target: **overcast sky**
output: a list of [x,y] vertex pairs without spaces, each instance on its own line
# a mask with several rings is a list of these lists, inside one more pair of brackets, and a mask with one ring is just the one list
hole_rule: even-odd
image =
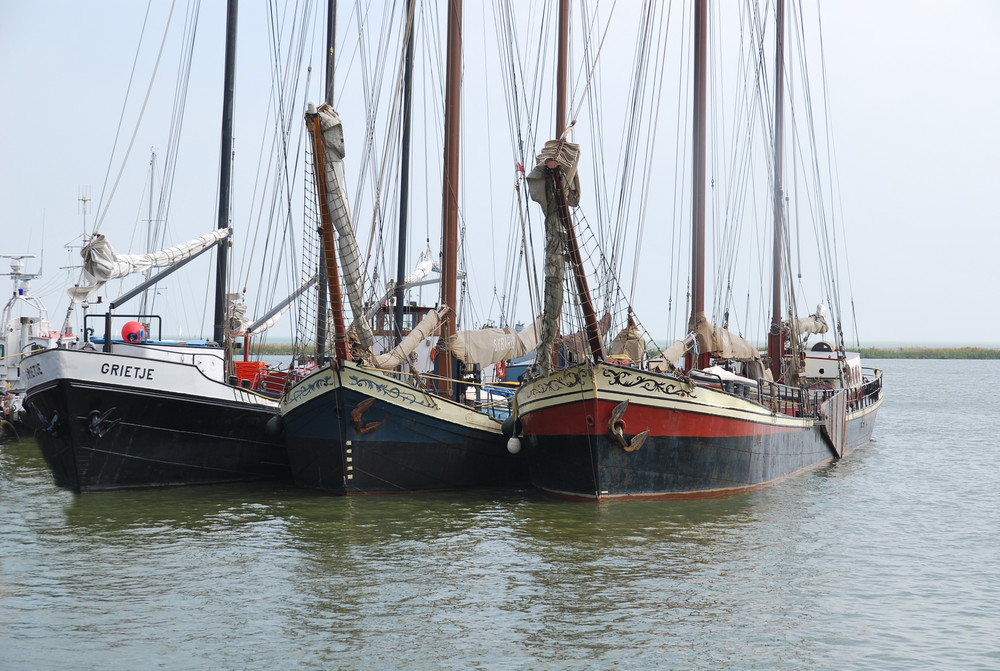
[[[992,299],[1000,280],[1000,123],[1000,3],[984,1],[838,0],[821,2],[828,83],[836,140],[840,194],[852,271],[850,281],[862,344],[950,343],[959,344],[1000,343],[1000,315]],[[115,179],[116,163],[105,187],[111,151],[145,9],[141,1],[27,2],[0,0],[0,127],[0,253],[45,253],[44,277],[35,285],[57,323],[68,305],[64,293],[69,274],[58,269],[79,261],[64,245],[78,239],[84,227],[78,196],[87,189],[92,200],[86,228],[92,228],[101,196]],[[175,244],[214,228],[222,45],[205,37],[222,29],[225,8],[220,0],[205,0],[196,62],[213,64],[194,71],[184,138],[205,155],[181,167],[192,179],[171,211],[177,237],[167,242]],[[138,210],[152,141],[140,138],[132,149],[135,168],[124,179],[102,229],[122,252],[134,244],[132,226],[146,215]],[[252,183],[255,167],[239,168],[240,152],[255,164],[260,140],[250,129],[264,113],[238,101],[237,175]],[[256,44],[266,44],[261,4],[244,0],[241,7],[240,50],[249,54]],[[267,60],[258,53],[241,60],[239,94],[266,80]],[[481,11],[468,1],[466,23],[482,31]],[[204,279],[180,291],[204,301]],[[170,98],[150,105],[146,114],[163,116]],[[132,107],[124,124],[126,144],[138,109]],[[483,118],[466,112],[466,123],[483,124]],[[176,62],[164,63],[168,83]],[[136,91],[144,92],[146,81],[137,75]],[[164,1],[153,9],[162,16],[169,6]],[[471,75],[467,45],[466,79]]]

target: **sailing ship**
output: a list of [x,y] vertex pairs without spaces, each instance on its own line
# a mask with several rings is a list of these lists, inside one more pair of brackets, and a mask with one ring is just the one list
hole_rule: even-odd
[[[448,7],[448,46],[445,113],[444,217],[441,304],[405,334],[402,327],[404,282],[397,285],[393,319],[398,343],[394,349],[377,356],[372,349],[373,338],[361,298],[356,246],[343,192],[343,132],[328,89],[328,102],[305,115],[312,139],[322,242],[334,327],[334,349],[331,361],[291,386],[281,400],[281,415],[293,478],[299,485],[338,494],[380,493],[443,490],[526,482],[526,463],[522,456],[508,453],[500,419],[485,411],[465,394],[466,381],[448,347],[437,347],[435,357],[437,375],[416,375],[412,384],[407,375],[394,374],[394,369],[410,365],[410,353],[422,342],[436,335],[445,343],[454,342],[454,321],[449,315],[457,303],[458,178],[461,57],[459,35],[461,28],[461,2],[450,0]],[[335,244],[339,243],[343,283],[355,318],[352,330],[357,336],[351,344],[345,324]],[[413,3],[409,3],[406,69],[411,71]],[[409,133],[408,112],[404,112],[404,156]],[[400,232],[400,278],[403,272],[402,253],[405,231]],[[400,212],[407,212],[404,187]]]
[[2,398],[2,409],[0,413],[0,437],[17,437],[29,427],[25,420],[30,419],[23,406],[25,382],[21,377],[20,364],[23,357],[32,352],[70,345],[79,339],[75,334],[52,328],[47,311],[40,299],[31,293],[31,282],[39,277],[41,273],[26,273],[24,260],[36,258],[30,254],[13,254],[0,257],[10,259],[10,277],[13,282],[14,289],[0,316],[0,324],[4,330],[0,340],[0,394]]
[[[104,236],[95,235],[82,250],[84,270],[91,283],[69,289],[74,302],[83,302],[109,280],[156,267],[166,269],[110,302],[106,314],[85,316],[85,338],[79,347],[61,347],[27,355],[20,366],[27,384],[24,404],[32,414],[39,444],[58,485],[79,493],[114,489],[216,483],[288,477],[288,459],[274,421],[278,406],[274,396],[254,388],[261,371],[241,377],[224,345],[228,317],[232,317],[225,292],[229,217],[236,18],[236,0],[229,0],[227,26],[218,229],[192,241],[154,254],[118,255]],[[217,248],[214,341],[163,341],[158,315],[123,315],[115,310],[197,256]],[[87,327],[92,319],[104,320],[103,339],[89,336],[101,326]],[[115,338],[112,330],[121,325],[122,339]]]
[[[774,251],[772,316],[766,356],[742,337],[708,321],[704,308],[707,0],[697,0],[695,14],[694,176],[692,294],[688,334],[654,359],[647,356],[644,338],[630,312],[626,326],[607,350],[590,297],[570,210],[577,200],[579,147],[562,138],[546,143],[528,180],[533,198],[542,204],[546,216],[547,270],[542,340],[536,352],[536,365],[517,392],[512,440],[523,443],[529,458],[531,483],[538,489],[560,497],[581,500],[687,498],[727,495],[768,485],[816,465],[841,458],[870,439],[882,398],[881,371],[862,368],[860,355],[822,341],[807,348],[808,334],[827,332],[824,305],[810,317],[782,320],[782,258],[788,243],[783,241],[782,172],[783,2],[778,2],[777,27],[773,185]],[[557,321],[563,301],[563,272],[568,266],[584,325],[584,347],[578,342],[576,363],[558,366],[574,356],[569,347],[560,347]]]

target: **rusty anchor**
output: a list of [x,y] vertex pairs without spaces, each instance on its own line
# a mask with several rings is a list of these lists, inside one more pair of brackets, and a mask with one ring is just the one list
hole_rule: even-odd
[[371,422],[363,426],[363,415],[375,402],[375,398],[368,398],[357,405],[351,412],[351,419],[352,425],[356,432],[362,435],[370,433],[378,429],[384,422],[384,420],[375,422]]
[[641,448],[649,433],[649,429],[637,434],[629,441],[624,434],[624,423],[623,419],[629,403],[628,399],[615,406],[608,424],[608,434],[627,452],[634,452]]

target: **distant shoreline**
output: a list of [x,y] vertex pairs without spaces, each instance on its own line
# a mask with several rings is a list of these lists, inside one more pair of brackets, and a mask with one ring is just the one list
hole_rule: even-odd
[[952,359],[993,360],[1000,359],[1000,349],[984,347],[875,347],[871,348],[859,348],[863,359]]
[[[908,347],[881,347],[859,348],[863,359],[958,359],[981,360],[995,360],[1000,359],[1000,348],[980,347]],[[252,350],[255,354],[266,355],[290,355],[294,353],[294,345],[288,344],[264,344],[252,346]]]

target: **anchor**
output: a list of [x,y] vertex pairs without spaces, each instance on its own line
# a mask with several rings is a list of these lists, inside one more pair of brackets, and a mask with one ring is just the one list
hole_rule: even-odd
[[629,441],[624,434],[624,423],[623,419],[629,403],[628,399],[615,406],[608,424],[608,434],[627,452],[634,452],[641,448],[649,433],[649,429],[637,434]]
[[121,421],[120,418],[112,420],[108,420],[109,415],[117,409],[113,407],[102,413],[98,410],[94,410],[90,412],[87,419],[89,432],[94,436],[98,438],[102,438],[115,426]]
[[36,406],[32,405],[31,409],[36,419],[40,431],[44,433],[50,433],[54,437],[60,436],[59,423],[60,418],[58,411],[54,411],[51,419],[47,418]]
[[379,428],[384,422],[384,420],[370,423],[363,425],[363,415],[375,402],[375,398],[368,398],[357,405],[351,412],[351,421],[354,428],[361,436],[372,432]]

